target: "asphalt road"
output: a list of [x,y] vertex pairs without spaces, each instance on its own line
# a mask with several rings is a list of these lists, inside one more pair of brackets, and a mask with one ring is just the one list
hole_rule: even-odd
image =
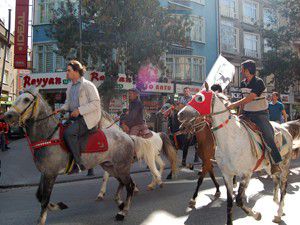
[[[225,224],[226,216],[226,194],[222,179],[217,171],[219,182],[222,186],[221,190],[222,194],[219,199],[214,199],[215,190],[212,183],[209,178],[206,178],[199,193],[197,200],[196,209],[192,210],[187,208],[189,200],[193,193],[196,183],[197,173],[185,169],[180,171],[178,178],[174,181],[166,182],[164,187],[150,192],[146,190],[146,186],[151,180],[150,173],[144,173],[134,174],[133,177],[139,187],[140,191],[134,198],[131,210],[123,222],[115,222],[114,217],[118,210],[113,198],[117,187],[117,182],[113,179],[110,180],[105,200],[101,202],[96,202],[95,199],[100,188],[100,181],[96,180],[89,180],[55,185],[51,201],[56,202],[62,201],[70,207],[60,212],[48,212],[47,224],[56,225],[108,225],[112,224],[125,225],[145,224],[158,225],[174,225],[178,224],[195,225],[209,224],[214,225]],[[28,225],[36,223],[39,213],[40,206],[35,198],[35,192],[38,187],[27,187],[29,188],[7,189],[0,189],[0,225]],[[234,225],[244,224],[259,225],[273,224],[272,220],[277,209],[276,205],[272,200],[272,191],[273,185],[271,179],[264,176],[252,179],[246,193],[248,197],[248,205],[253,206],[255,210],[262,212],[262,221],[256,221],[252,218],[247,216],[238,208],[234,206]],[[299,220],[300,206],[300,194],[299,190],[300,182],[300,162],[291,170],[290,181],[288,188],[288,193],[286,197],[285,211],[284,221],[280,224],[296,225],[300,224]]]

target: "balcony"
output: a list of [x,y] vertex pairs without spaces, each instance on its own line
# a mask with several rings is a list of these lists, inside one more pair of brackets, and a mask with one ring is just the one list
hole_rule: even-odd
[[233,54],[237,54],[239,53],[238,49],[231,45],[225,44],[221,44],[221,48],[222,52]]
[[222,7],[221,5],[220,12],[221,16],[232,18],[237,18],[237,11],[236,13],[233,9],[226,7]]
[[244,49],[244,56],[250,57],[253,58],[260,58],[260,53],[256,50]]

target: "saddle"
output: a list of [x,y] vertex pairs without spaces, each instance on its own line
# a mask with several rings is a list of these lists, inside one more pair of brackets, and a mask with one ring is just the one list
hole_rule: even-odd
[[152,137],[153,135],[153,134],[146,124],[142,124],[142,125],[133,126],[130,130],[130,134],[147,139]]
[[[97,127],[95,127],[86,134],[82,136],[79,138],[81,153],[87,153],[106,152],[108,149],[108,144],[107,139],[103,131]],[[59,129],[59,135],[63,149],[69,152],[69,150],[63,140],[63,134],[69,125],[60,125]]]

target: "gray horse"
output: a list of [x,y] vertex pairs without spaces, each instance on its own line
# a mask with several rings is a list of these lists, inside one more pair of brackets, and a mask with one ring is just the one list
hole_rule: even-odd
[[[123,220],[129,211],[135,186],[130,175],[131,164],[134,158],[134,141],[122,131],[112,126],[111,128],[103,130],[108,142],[108,151],[100,153],[82,153],[82,158],[84,166],[88,169],[101,165],[103,169],[116,178],[119,182],[119,186],[116,195],[116,201],[120,210],[116,216],[116,220]],[[29,139],[31,143],[39,142],[40,140],[59,139],[59,132],[56,128],[60,121],[52,114],[52,110],[46,102],[36,90],[27,90],[18,97],[9,111],[5,115],[6,121],[10,124],[21,123],[25,128]],[[70,153],[64,151],[60,145],[53,145],[40,148],[34,152],[35,165],[41,173],[40,183],[37,191],[36,196],[41,205],[41,212],[38,221],[38,225],[44,225],[46,221],[47,211],[62,210],[68,207],[63,203],[54,204],[49,202],[54,183],[58,175],[64,174],[69,161]],[[125,202],[121,201],[121,192],[124,186],[126,187],[127,195]]]

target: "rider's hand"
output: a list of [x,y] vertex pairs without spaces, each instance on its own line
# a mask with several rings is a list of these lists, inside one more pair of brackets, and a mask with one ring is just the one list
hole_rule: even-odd
[[230,110],[231,110],[237,107],[234,103],[229,104],[231,103],[229,103],[227,106],[227,109]]
[[62,109],[57,109],[56,110],[55,109],[53,113],[55,114],[59,114],[58,113],[62,112]]
[[71,114],[71,117],[78,117],[80,114],[79,109],[74,110]]

